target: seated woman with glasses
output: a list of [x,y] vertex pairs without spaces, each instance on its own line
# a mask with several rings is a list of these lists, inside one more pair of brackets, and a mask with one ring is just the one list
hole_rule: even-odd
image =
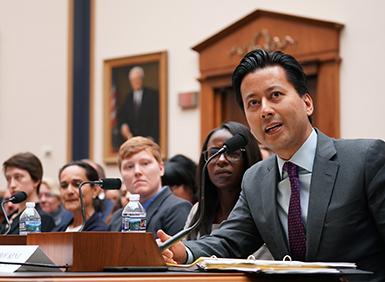
[[[205,182],[205,191],[204,214],[203,221],[198,229],[194,230],[187,238],[191,240],[197,239],[201,236],[212,233],[210,232],[217,228],[222,221],[226,219],[238,199],[241,189],[241,183],[244,172],[251,166],[262,159],[257,141],[246,126],[236,122],[226,122],[219,127],[211,131],[206,138],[202,147],[202,151],[198,165],[197,174],[198,185],[201,185],[201,180],[203,167],[208,158],[216,153],[224,144],[229,139],[238,133],[240,133],[247,137],[248,143],[245,147],[230,153],[227,152],[216,157],[208,164]],[[197,202],[191,210],[186,223],[186,227],[192,226],[198,218],[200,213],[200,209]]]
[[73,217],[66,223],[61,225],[61,226],[57,231],[75,232],[83,230],[81,231],[107,231],[108,227],[104,222],[101,216],[101,203],[97,196],[99,191],[95,185],[87,184],[83,185],[81,189],[83,202],[85,210],[85,223],[82,230],[83,220],[80,196],[78,186],[85,181],[96,181],[99,179],[97,171],[90,164],[80,161],[74,161],[63,166],[59,171],[60,192],[65,209],[73,213]]

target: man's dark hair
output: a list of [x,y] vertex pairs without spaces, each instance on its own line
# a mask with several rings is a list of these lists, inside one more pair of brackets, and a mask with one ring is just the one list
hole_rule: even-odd
[[294,87],[300,96],[302,96],[308,92],[306,84],[306,76],[301,65],[299,63],[293,56],[286,54],[280,51],[268,51],[261,49],[256,49],[246,54],[234,71],[232,77],[233,89],[234,87],[237,102],[242,109],[244,109],[240,88],[242,81],[246,75],[260,69],[271,66],[281,66],[286,72],[287,79]]
[[19,153],[14,155],[7,160],[3,163],[3,171],[5,172],[8,168],[12,167],[25,170],[29,173],[33,181],[37,182],[39,183],[37,187],[37,192],[38,194],[43,174],[43,169],[42,164],[38,157],[37,157],[33,154],[29,152],[25,152],[23,153]]

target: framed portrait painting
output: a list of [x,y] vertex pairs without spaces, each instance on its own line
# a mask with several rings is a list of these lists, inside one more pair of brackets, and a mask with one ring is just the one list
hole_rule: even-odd
[[117,159],[117,153],[121,144],[128,139],[135,136],[142,136],[151,138],[160,145],[162,157],[167,157],[167,52],[161,52],[104,60],[104,161],[107,163],[116,163]]

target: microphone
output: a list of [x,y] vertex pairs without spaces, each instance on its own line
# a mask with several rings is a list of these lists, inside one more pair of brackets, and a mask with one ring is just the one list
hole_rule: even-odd
[[121,180],[118,178],[105,178],[95,181],[84,181],[79,184],[78,188],[82,214],[82,224],[79,230],[80,233],[83,229],[86,221],[85,211],[85,208],[83,200],[82,192],[81,188],[86,184],[97,185],[104,189],[109,190],[116,190],[121,188],[121,184],[122,184]]
[[92,184],[97,185],[106,190],[117,190],[121,188],[122,181],[118,178],[104,178],[106,179],[101,179],[97,181],[93,181],[89,183]]
[[187,228],[180,231],[176,234],[164,242],[161,242],[159,245],[160,250],[162,251],[170,247],[178,242],[198,227],[201,223],[203,219],[205,204],[204,206],[205,196],[205,188],[207,168],[208,164],[215,158],[221,154],[227,152],[232,152],[237,150],[247,145],[248,139],[242,134],[238,133],[226,141],[222,147],[206,161],[203,167],[202,172],[201,194],[200,196],[199,205],[200,211],[198,220],[191,226]]
[[240,133],[238,133],[226,141],[220,150],[217,152],[207,160],[206,164],[208,164],[211,160],[212,159],[221,154],[227,152],[232,152],[237,150],[247,145],[248,141],[246,137],[242,134]]
[[10,202],[14,204],[17,204],[22,202],[27,199],[27,194],[25,192],[21,191],[19,192],[18,192],[13,195],[7,199],[3,201],[3,203]]
[[2,201],[1,206],[3,213],[7,223],[7,228],[4,234],[2,234],[3,236],[6,235],[10,232],[11,226],[7,213],[4,206],[6,204],[4,203],[10,202],[14,204],[17,204],[22,202],[26,200],[27,196],[27,195],[25,192],[21,191],[19,192],[17,192],[9,198]]

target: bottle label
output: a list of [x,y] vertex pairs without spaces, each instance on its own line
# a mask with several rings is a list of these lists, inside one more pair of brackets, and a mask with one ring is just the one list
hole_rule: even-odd
[[41,221],[39,220],[29,220],[25,221],[21,221],[19,227],[19,234],[22,235],[27,235],[28,233],[41,232]]
[[122,218],[122,231],[125,232],[131,231],[136,232],[146,232],[146,218],[144,217],[129,217],[127,216]]

